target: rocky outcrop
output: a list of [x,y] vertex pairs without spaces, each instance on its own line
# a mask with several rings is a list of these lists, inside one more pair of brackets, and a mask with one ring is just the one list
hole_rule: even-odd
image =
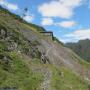
[[3,28],[0,28],[0,38],[3,39],[7,37],[7,30]]

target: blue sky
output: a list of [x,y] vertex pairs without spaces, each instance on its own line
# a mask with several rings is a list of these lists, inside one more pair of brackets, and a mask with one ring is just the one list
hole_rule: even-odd
[[48,31],[53,31],[54,34],[60,41],[65,42],[77,42],[78,40],[85,39],[90,39],[90,0],[0,0],[0,5],[8,9],[12,12],[17,14],[21,16],[23,12],[24,8],[28,7],[28,12],[27,12],[25,17],[23,18],[28,22],[29,22],[42,26]]

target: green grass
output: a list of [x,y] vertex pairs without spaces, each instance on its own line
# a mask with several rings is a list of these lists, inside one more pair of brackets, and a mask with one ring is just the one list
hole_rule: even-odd
[[89,69],[90,69],[90,63],[84,60],[81,60],[80,62],[81,64]]
[[43,79],[43,75],[40,73],[33,73],[31,69],[27,66],[28,65],[24,63],[26,62],[23,62],[22,58],[18,56],[15,52],[11,52],[13,53],[10,53],[10,55],[12,59],[11,63],[10,64],[11,68],[7,71],[3,70],[0,66],[0,90],[4,87],[8,87],[12,88],[13,87],[17,87],[18,89],[19,90],[36,90],[39,86]]
[[52,67],[53,73],[53,74],[51,82],[52,89],[50,90],[90,90],[89,86],[90,87],[89,85],[88,87],[88,85],[81,77],[77,76],[71,71],[68,69],[64,67],[61,67],[60,70],[54,67],[53,69]]
[[75,53],[71,51],[72,55],[70,56],[79,62],[78,63],[82,64],[84,66],[88,69],[90,69],[90,63],[84,60]]
[[2,8],[0,5],[0,13],[11,15],[10,16],[9,20],[12,16],[12,18],[17,20],[21,23],[25,24],[35,29],[39,32],[44,31],[46,31],[44,28],[35,24],[29,23],[22,19],[21,16],[17,15],[14,14],[7,10],[8,9]]
[[[47,64],[46,65],[39,62],[41,61],[37,59],[37,58],[31,61],[25,60],[25,58],[19,56],[16,52],[11,52],[13,53],[9,53],[9,54],[12,59],[10,62],[10,67],[8,71],[3,70],[0,66],[0,89],[4,87],[17,87],[18,89],[19,90],[37,90],[37,89],[40,85],[42,82],[44,78],[42,74],[40,72],[38,73],[39,72],[34,72],[31,70],[31,66],[39,67],[40,66],[45,68],[45,67],[51,70],[52,72],[51,86],[51,90],[90,90],[89,85],[81,78],[83,77],[77,76],[70,70],[65,67],[60,66],[62,67],[60,69],[55,66]],[[27,64],[28,62],[28,66]],[[30,68],[29,66],[30,64]]]

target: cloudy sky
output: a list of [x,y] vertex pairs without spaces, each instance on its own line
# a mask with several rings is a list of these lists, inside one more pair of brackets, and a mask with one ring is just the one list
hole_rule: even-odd
[[60,41],[65,42],[77,42],[79,40],[88,38],[89,40],[90,38],[90,0],[0,0],[0,5],[1,5],[9,10],[14,13],[19,14],[17,15],[22,15],[23,10],[27,7],[29,11],[27,12],[27,16],[23,18],[27,21],[30,22],[31,22],[44,27],[47,31],[53,31],[54,34]]

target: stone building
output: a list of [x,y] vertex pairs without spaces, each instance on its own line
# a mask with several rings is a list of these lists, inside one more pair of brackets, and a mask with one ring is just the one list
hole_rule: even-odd
[[41,35],[47,36],[47,37],[52,39],[53,41],[54,39],[53,32],[49,31],[44,31],[39,33],[43,34]]

